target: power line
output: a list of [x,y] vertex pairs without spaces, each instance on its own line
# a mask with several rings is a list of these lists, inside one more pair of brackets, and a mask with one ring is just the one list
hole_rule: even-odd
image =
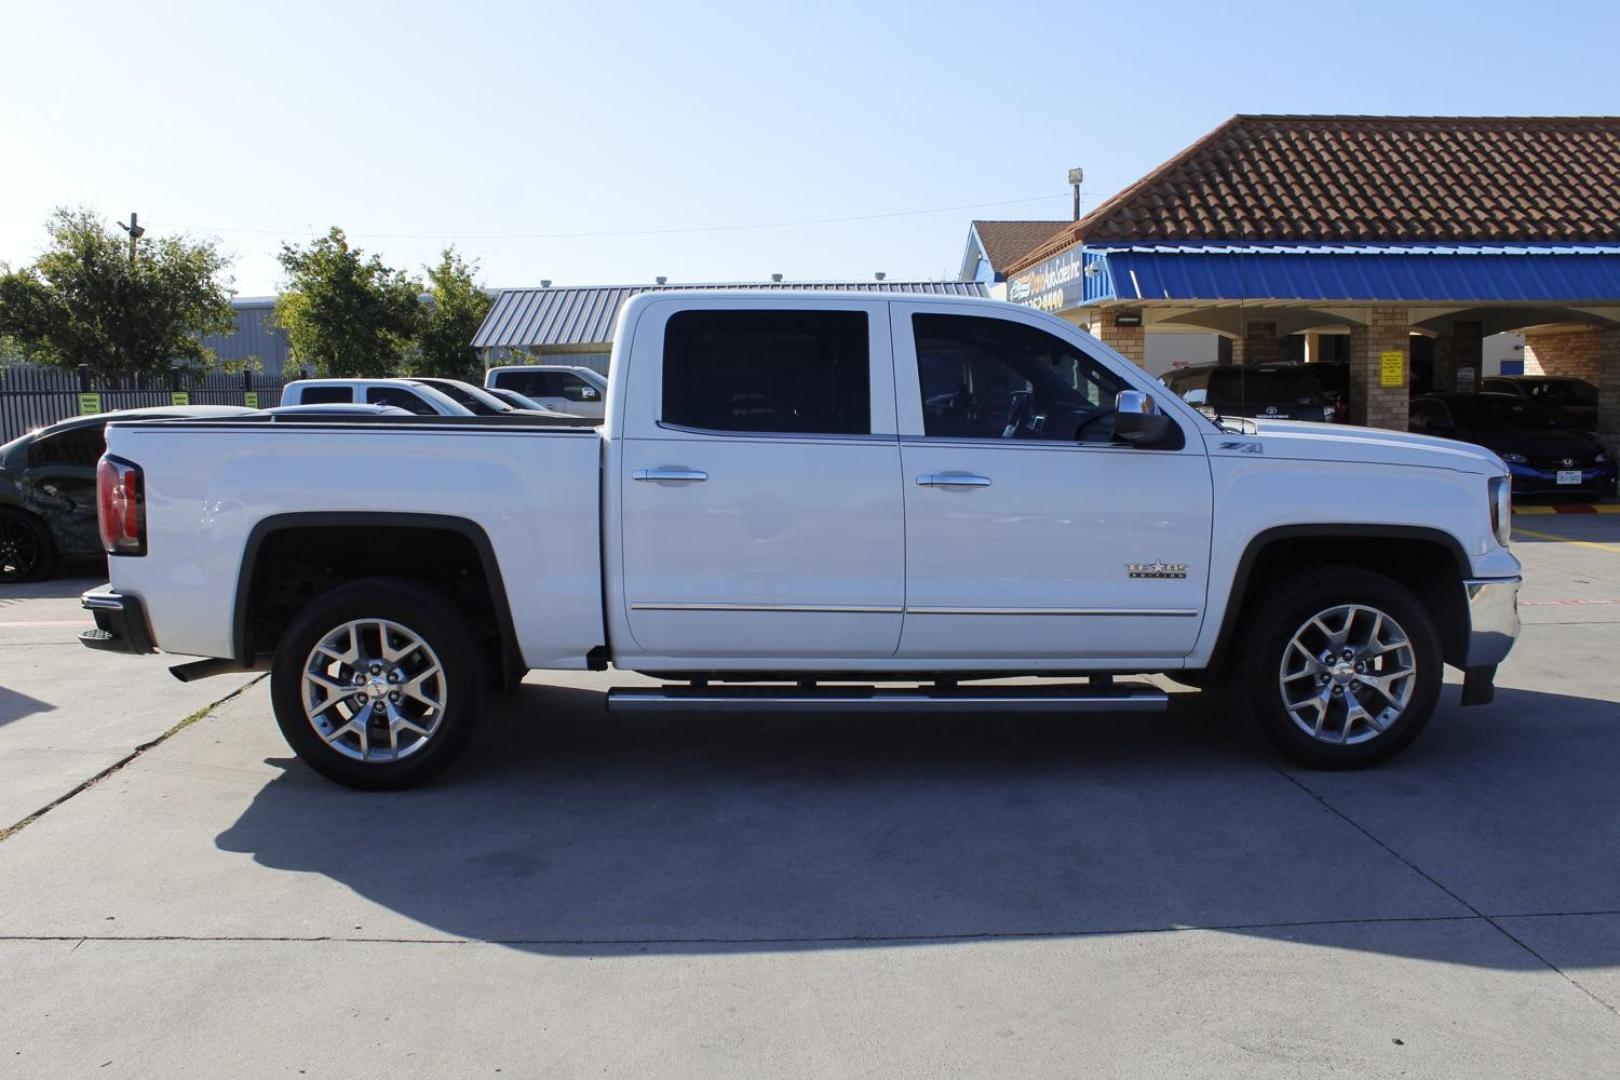
[[[624,238],[799,227],[866,221],[982,209],[1069,198],[1069,192],[1024,198],[924,209],[792,221],[638,230],[559,233],[525,233],[471,234],[440,231],[429,233],[349,233],[357,239],[412,240],[519,240]],[[164,228],[213,232],[279,236],[316,234],[319,230],[308,227],[292,229],[267,229],[195,224],[158,223],[151,223]]]

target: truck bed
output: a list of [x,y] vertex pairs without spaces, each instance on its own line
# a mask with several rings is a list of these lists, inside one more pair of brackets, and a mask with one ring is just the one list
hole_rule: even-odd
[[528,667],[580,668],[590,649],[603,643],[600,525],[601,440],[594,422],[534,417],[286,416],[110,425],[108,452],[139,461],[145,471],[149,558],[110,557],[112,586],[144,598],[154,627],[164,628],[157,646],[166,652],[233,658],[233,599],[242,586],[242,568],[252,563],[255,531],[290,515],[341,524],[344,514],[457,515],[479,524],[495,557],[523,661]]

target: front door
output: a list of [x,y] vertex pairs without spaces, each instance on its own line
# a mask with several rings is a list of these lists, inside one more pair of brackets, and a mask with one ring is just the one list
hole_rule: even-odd
[[1112,440],[1114,396],[1122,389],[1147,389],[1087,353],[1083,337],[1060,335],[1038,316],[1010,310],[1003,316],[967,315],[944,305],[894,304],[897,397],[906,506],[907,600],[900,656],[921,659],[1007,659],[1071,660],[1181,657],[1194,646],[1204,610],[1211,531],[1211,479],[1201,440],[1189,432],[1163,448],[1137,448]]
[[886,305],[878,301],[798,309],[782,302],[692,302],[654,306],[637,325],[631,363],[663,362],[660,372],[633,372],[629,380],[642,391],[629,401],[619,464],[625,617],[638,650],[652,656],[738,658],[862,658],[892,656],[898,644],[904,598],[904,527]]

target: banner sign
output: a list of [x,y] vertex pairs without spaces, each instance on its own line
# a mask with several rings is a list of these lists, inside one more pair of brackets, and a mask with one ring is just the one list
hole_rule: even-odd
[[1008,299],[1013,302],[1052,312],[1059,311],[1078,306],[1083,302],[1084,276],[1081,249],[1077,247],[1053,257],[1009,279],[1008,286]]

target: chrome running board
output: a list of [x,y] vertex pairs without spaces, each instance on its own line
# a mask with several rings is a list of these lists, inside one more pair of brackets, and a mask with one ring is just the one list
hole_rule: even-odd
[[1168,707],[1167,693],[1149,685],[1116,684],[1094,687],[1083,684],[1060,685],[888,688],[854,685],[810,686],[712,686],[617,687],[608,691],[607,709],[620,713],[689,712],[694,711],[728,713],[755,712],[991,713],[1054,714],[1105,712],[1158,712]]

